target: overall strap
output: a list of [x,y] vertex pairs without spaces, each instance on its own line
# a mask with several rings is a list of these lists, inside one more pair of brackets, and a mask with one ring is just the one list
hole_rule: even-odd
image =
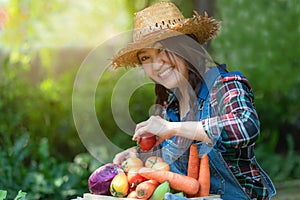
[[[212,67],[205,75],[204,80],[201,85],[200,91],[198,97],[198,111],[196,116],[196,120],[200,121],[209,117],[213,116],[213,110],[210,104],[210,96],[209,94],[214,84],[216,79],[221,76],[226,76],[227,71],[224,69],[220,67]],[[221,138],[219,137],[213,142],[214,144],[213,146],[220,152],[225,152],[226,148],[221,144]],[[224,68],[227,66],[223,66]]]
[[[204,79],[201,85],[199,94],[198,95],[198,112],[196,118],[199,122],[201,120],[209,117],[211,113],[211,109],[209,105],[210,96],[209,93],[211,90],[214,84],[216,79],[220,76],[222,76],[226,74],[227,72],[226,70],[220,67],[213,67],[205,74]],[[223,65],[224,68],[227,66]]]

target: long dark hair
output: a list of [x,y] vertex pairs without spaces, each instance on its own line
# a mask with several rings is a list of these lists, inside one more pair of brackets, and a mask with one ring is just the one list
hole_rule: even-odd
[[[208,62],[219,66],[219,64],[211,59],[206,51],[203,46],[198,43],[197,38],[193,35],[179,35],[179,36],[168,38],[160,41],[169,58],[171,62],[174,62],[174,54],[180,57],[185,61],[189,76],[188,81],[190,85],[189,94],[191,96],[197,96],[200,89],[203,78],[206,68]],[[179,108],[178,100],[180,99],[180,93],[174,94],[174,91],[170,90],[166,88],[162,85],[155,83],[155,90],[156,98],[155,102],[157,106],[156,107],[155,114],[162,116],[163,109],[166,105]],[[195,119],[195,114],[197,106],[197,99],[194,98],[190,98],[190,112],[187,120],[191,120]],[[176,96],[177,100],[168,103],[168,98],[170,94]],[[179,92],[178,89],[176,92]]]

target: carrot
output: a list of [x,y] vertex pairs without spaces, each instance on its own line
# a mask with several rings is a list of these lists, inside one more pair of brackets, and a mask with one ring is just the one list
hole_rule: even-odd
[[207,154],[204,154],[201,159],[200,161],[199,174],[198,181],[200,185],[200,188],[196,196],[199,197],[207,196],[209,195],[210,187],[210,173],[209,162],[209,158]]
[[137,197],[140,198],[146,199],[150,198],[153,193],[158,186],[160,184],[155,180],[149,180],[145,181],[136,186]]
[[[200,159],[199,158],[198,149],[196,144],[192,144],[190,147],[188,164],[187,175],[188,176],[196,179],[197,180],[198,180],[199,172]],[[187,197],[191,198],[194,197],[198,197],[195,195],[187,195]]]
[[130,192],[127,196],[127,198],[138,198],[136,190],[134,190]]
[[176,190],[181,191],[187,194],[191,195],[196,194],[199,189],[200,184],[199,183],[196,179],[183,175],[169,171],[155,171],[154,169],[150,168],[144,168],[146,167],[139,169],[139,174],[145,177],[145,178],[158,181],[160,183],[162,183],[166,181],[169,181],[170,187]]
[[136,190],[131,191],[129,194],[128,194],[126,198],[129,199],[135,199],[144,200],[148,200],[144,198],[143,199],[138,197],[137,194]]
[[189,156],[188,165],[187,176],[194,178],[197,180],[199,175],[199,158],[197,146],[196,144],[192,144],[190,147],[190,152]]

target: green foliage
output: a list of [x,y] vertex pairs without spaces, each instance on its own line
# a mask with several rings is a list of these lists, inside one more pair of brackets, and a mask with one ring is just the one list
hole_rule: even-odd
[[126,4],[126,0],[103,1],[99,2],[98,0],[80,1],[62,0],[52,0],[51,2],[30,0],[23,1],[15,0],[9,0],[7,3],[7,11],[10,19],[6,22],[6,31],[0,35],[0,46],[7,48],[19,48],[20,44],[27,43],[28,46],[33,47],[45,47],[53,46],[58,47],[64,45],[81,45],[83,44],[93,46],[100,41],[109,37],[113,34],[117,34],[118,30],[117,26],[127,27],[129,18],[128,11],[123,8]]
[[[11,199],[15,195],[15,191],[20,190],[26,191],[28,199],[66,199],[88,191],[87,181],[86,181],[92,170],[96,169],[95,166],[100,164],[86,154],[81,154],[76,156],[73,162],[59,162],[58,159],[50,155],[50,147],[47,138],[42,138],[37,145],[31,141],[29,134],[24,134],[15,140],[13,145],[6,152],[1,146],[0,153],[1,160],[0,161],[1,168],[0,173],[1,178],[0,183],[0,188],[7,190],[7,198]],[[20,196],[25,193],[19,193]]]
[[[26,197],[27,193],[22,191],[23,190],[20,190],[14,199],[15,200],[26,200]],[[4,190],[0,190],[0,200],[2,200],[6,199],[7,193],[8,192]]]
[[[122,76],[127,73],[127,69],[119,69],[115,71],[107,71],[102,75],[97,89],[96,96],[96,110],[100,125],[103,130],[111,140],[115,144],[124,149],[125,149],[136,144],[131,140],[134,130],[130,130],[133,132],[125,132],[119,128],[115,121],[116,119],[112,112],[112,106],[117,106],[123,110],[117,114],[122,115],[122,113],[128,112],[132,115],[128,116],[136,123],[146,120],[149,116],[149,111],[150,107],[154,104],[154,93],[153,84],[149,85],[139,86],[130,97],[129,106],[127,103],[124,98],[126,98],[121,94],[117,94],[116,97],[117,98],[114,102],[114,105],[112,105],[112,96],[115,88],[119,81]],[[136,83],[133,81],[130,83],[127,82],[128,86],[124,86],[122,92],[128,93],[127,89],[130,84],[134,84]]]
[[[72,83],[67,84],[70,79],[70,74],[63,76],[60,80],[56,80],[49,78],[36,85],[32,85],[26,76],[28,70],[21,68],[23,67],[22,63],[18,63],[6,62],[1,70],[4,75],[0,87],[1,91],[0,98],[0,121],[1,119],[0,132],[5,145],[11,145],[16,136],[21,135],[25,132],[30,132],[32,137],[37,140],[43,137],[51,136],[49,139],[50,146],[57,147],[56,151],[63,146],[65,152],[72,153],[69,155],[74,155],[84,149],[79,146],[80,142],[78,138],[73,124],[73,120],[71,114],[71,98],[67,98],[71,95],[72,90],[71,89]],[[60,155],[53,150],[52,153],[59,157]],[[67,140],[74,137],[73,141]]]
[[25,200],[26,198],[27,193],[22,191],[23,190],[20,190],[17,195],[14,199],[15,200]]
[[0,200],[1,200],[5,199],[7,195],[7,191],[1,190],[0,191]]
[[[7,198],[12,199],[20,189],[26,191],[28,199],[65,199],[74,196],[79,196],[88,191],[87,183],[88,175],[101,164],[89,155],[79,139],[74,123],[72,113],[72,96],[74,80],[79,66],[82,61],[69,55],[72,63],[59,55],[61,46],[53,49],[53,45],[62,45],[74,43],[69,37],[68,31],[81,33],[82,37],[76,37],[76,39],[93,41],[90,36],[86,35],[82,32],[82,25],[88,23],[77,23],[81,20],[73,20],[80,27],[80,31],[73,27],[66,28],[69,24],[63,23],[63,32],[59,27],[59,23],[52,23],[50,20],[61,21],[60,17],[67,15],[73,16],[72,12],[82,8],[77,4],[71,6],[72,13],[66,12],[69,8],[65,1],[55,1],[50,3],[36,3],[32,1],[25,3],[18,4],[17,1],[11,0],[7,8],[11,19],[0,36],[1,44],[0,59],[0,122],[0,188],[7,191]],[[108,137],[118,146],[124,148],[134,145],[129,136],[118,129],[111,114],[110,103],[113,81],[117,81],[121,75],[120,72],[106,72],[101,81],[105,86],[100,88],[95,100],[100,123]],[[97,15],[108,14],[94,10],[90,17],[93,30],[98,19],[105,19]],[[123,21],[125,11],[121,11],[114,19],[119,22]],[[105,147],[98,147],[104,155],[110,150]],[[111,10],[123,8],[110,4],[113,8]],[[59,71],[54,67],[57,61],[59,65]],[[111,30],[100,28],[101,32]],[[146,96],[149,100],[153,92]],[[79,11],[75,16],[82,17]],[[136,98],[144,99],[143,94]],[[84,33],[93,33],[87,29]],[[85,54],[90,49],[86,47]],[[42,10],[48,10],[47,14]]]
[[272,149],[269,149],[269,150],[262,145],[257,147],[257,159],[272,178],[275,182],[280,182],[285,181],[291,179],[299,179],[300,177],[300,155],[296,152],[294,150],[295,141],[293,139],[291,135],[287,135],[288,145],[288,149],[287,153],[283,154],[274,154]]
[[[26,35],[34,34],[34,32],[25,32],[24,38],[14,35],[6,35],[0,39],[5,39],[5,44],[11,47],[15,46],[19,48],[5,48],[7,51],[1,51],[1,58],[0,87],[0,138],[0,188],[7,191],[6,195],[9,200],[15,197],[17,191],[22,190],[27,192],[28,199],[65,199],[81,195],[88,190],[87,181],[89,174],[101,164],[87,153],[78,136],[74,125],[72,113],[72,93],[74,80],[80,63],[71,67],[62,65],[70,62],[62,62],[61,65],[68,70],[64,73],[57,75],[53,66],[58,57],[55,49],[44,47],[37,51],[30,48],[29,44],[33,45],[39,42],[22,42],[30,39]],[[117,81],[121,71],[115,73],[107,72],[101,81],[105,86],[100,88],[95,100],[100,123],[104,127],[108,137],[117,145],[124,148],[134,145],[129,136],[125,134],[113,124],[114,120],[109,109],[111,93],[113,89],[112,81]],[[38,67],[38,71],[42,72],[42,76],[34,77],[35,81],[30,81],[31,73],[35,71],[34,67]],[[31,20],[43,20],[34,17],[27,20],[28,26],[33,26]],[[8,26],[13,33],[17,33],[19,28],[16,24],[15,29]],[[41,61],[39,66],[34,65],[37,58]],[[100,147],[102,152],[109,151]],[[17,41],[12,37],[17,37]]]
[[[10,70],[14,70],[14,75],[10,77],[9,72],[4,71],[7,75],[0,84],[1,89],[0,108],[0,116],[1,120],[0,129],[1,138],[0,145],[0,188],[4,189],[8,191],[8,198],[12,198],[18,190],[26,191],[29,199],[63,199],[78,195],[88,191],[87,181],[89,174],[101,164],[83,151],[86,152],[78,137],[73,123],[71,107],[71,91],[73,82],[68,81],[74,79],[75,74],[69,74],[56,79],[50,78],[44,79],[39,85],[33,85],[25,78],[20,77],[27,71],[19,68],[19,71],[13,69],[23,65],[19,63],[14,64],[10,64]],[[112,92],[115,84],[125,71],[121,70],[113,72],[107,71],[102,77],[99,84],[105,87],[99,87],[96,98],[96,106],[101,126],[106,134],[115,144],[124,149],[135,144],[128,135],[121,131],[115,123],[110,108]],[[147,108],[153,103],[153,88],[147,86],[144,90],[145,94],[138,91],[134,94],[134,101],[138,101],[140,104],[131,103],[130,109],[134,119],[140,120],[148,114]],[[145,98],[151,101],[144,101]]]
[[11,199],[18,194],[15,192],[21,190],[26,191],[29,199],[58,199],[71,197],[87,191],[87,179],[90,172],[89,163],[85,164],[85,167],[76,162],[76,155],[85,151],[77,135],[73,122],[71,111],[71,98],[68,98],[72,91],[71,73],[56,79],[48,78],[36,84],[32,84],[28,78],[28,67],[29,63],[24,63],[21,58],[27,55],[20,53],[18,57],[12,53],[1,63],[0,104],[0,135],[1,139],[0,144],[0,188],[7,190],[7,198]]
[[233,0],[231,1],[217,1],[218,14],[217,18],[221,19],[223,27],[220,35],[212,43],[213,53],[218,60],[227,63],[231,70],[240,70],[247,76],[251,83],[256,95],[256,106],[260,116],[264,137],[272,137],[272,133],[286,134],[287,131],[293,131],[285,129],[289,125],[297,129],[300,118],[299,110],[300,110],[299,98],[300,92],[299,88],[300,82],[300,68],[298,67],[300,63],[300,49],[295,47],[300,45],[300,20],[300,5],[298,0],[276,0],[272,1],[264,0],[251,1],[241,0]]
[[[216,18],[222,20],[222,29],[220,35],[211,42],[212,53],[219,62],[227,63],[230,70],[238,70],[244,73],[249,80],[254,90],[256,97],[256,106],[260,119],[262,136],[258,142],[257,157],[267,171],[275,181],[280,181],[292,178],[299,178],[299,155],[295,150],[295,138],[299,132],[300,112],[299,114],[300,106],[299,102],[300,94],[300,68],[298,67],[300,63],[300,49],[295,46],[300,46],[300,5],[298,0],[276,0],[272,1],[264,0],[249,1],[243,0],[232,0],[230,1],[217,1],[216,3],[218,14]],[[275,154],[276,148],[280,147],[284,154]],[[287,143],[287,149],[284,149],[283,143]]]

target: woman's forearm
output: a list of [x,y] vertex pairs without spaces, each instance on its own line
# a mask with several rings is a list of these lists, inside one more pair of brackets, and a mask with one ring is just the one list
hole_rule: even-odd
[[203,128],[201,121],[186,121],[184,122],[170,122],[171,129],[174,131],[174,135],[183,137],[188,138],[194,140],[210,143],[210,144],[212,143],[210,138],[207,135]]

